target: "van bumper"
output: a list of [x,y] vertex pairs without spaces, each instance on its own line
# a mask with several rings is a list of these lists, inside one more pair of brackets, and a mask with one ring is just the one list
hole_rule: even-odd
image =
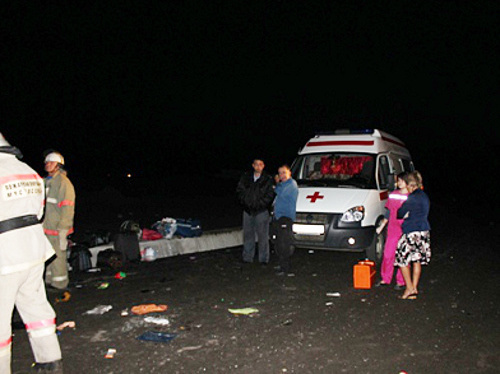
[[[375,226],[361,227],[360,223],[341,223],[339,215],[330,215],[324,224],[324,234],[320,235],[306,235],[293,233],[293,243],[296,247],[303,248],[319,249],[343,251],[362,251],[371,245],[375,235]],[[298,215],[299,219],[298,223],[304,224],[303,220],[300,220],[300,215]]]

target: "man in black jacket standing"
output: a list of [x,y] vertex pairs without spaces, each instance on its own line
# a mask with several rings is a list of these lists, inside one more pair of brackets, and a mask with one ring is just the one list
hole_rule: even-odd
[[243,262],[253,262],[255,251],[255,236],[257,235],[259,254],[259,262],[266,265],[269,261],[269,230],[270,214],[269,214],[274,196],[273,180],[271,176],[264,172],[264,162],[259,159],[255,159],[252,164],[253,172],[246,172],[240,179],[237,188],[237,193],[239,201],[244,209],[243,216],[243,229],[244,235],[243,256]]

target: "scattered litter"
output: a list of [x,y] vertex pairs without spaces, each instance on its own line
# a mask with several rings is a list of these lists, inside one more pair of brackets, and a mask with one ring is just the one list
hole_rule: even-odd
[[202,324],[197,324],[193,325],[189,324],[186,324],[186,326],[181,326],[180,325],[179,330],[186,331],[191,331],[192,329],[192,327],[197,328],[201,328],[202,326]]
[[150,247],[145,247],[147,248],[141,249],[140,253],[141,257],[141,261],[146,262],[151,262],[155,261],[158,257],[158,253],[157,252],[154,248]]
[[129,314],[128,309],[125,309],[121,311],[120,315],[123,316],[128,316]]
[[94,308],[83,313],[85,316],[86,314],[93,315],[101,315],[109,311],[113,308],[112,305],[99,305]]
[[56,303],[62,302],[66,302],[70,300],[71,296],[70,292],[66,291],[65,291],[62,298],[56,298]]
[[177,353],[181,353],[185,351],[189,351],[196,350],[203,348],[203,345],[198,345],[196,346],[189,346],[181,348],[176,351]]
[[156,222],[150,227],[154,230],[160,233],[164,238],[168,239],[172,239],[172,238],[175,233],[177,229],[177,224],[175,218],[166,217],[159,221]]
[[196,256],[190,256],[189,259],[193,261],[196,260]]
[[287,276],[290,277],[294,277],[295,275],[295,273],[288,273]]
[[228,309],[229,312],[234,314],[241,315],[248,315],[259,312],[259,310],[255,308],[242,308],[240,309]]
[[290,319],[288,319],[284,321],[283,320],[282,325],[286,326],[291,325],[293,321]]
[[101,290],[107,289],[109,287],[109,283],[108,282],[104,282],[100,284],[97,288]]
[[115,352],[116,354],[116,349],[112,348],[109,348],[107,352],[104,357],[107,359],[111,359],[114,358]]
[[333,302],[326,302],[325,304],[326,306],[330,306],[334,304]]
[[158,304],[160,305],[154,304],[140,304],[142,305],[133,306],[131,309],[132,314],[141,315],[149,313],[160,312],[165,312],[168,308],[168,306],[163,304]]
[[342,295],[338,292],[330,292],[325,294],[327,295],[325,296],[332,297],[339,297]]
[[308,253],[310,254],[314,254],[314,250],[309,250]]
[[145,341],[160,342],[168,342],[175,338],[178,334],[168,333],[149,331],[147,331],[141,335],[136,338],[136,339]]
[[147,322],[159,325],[170,325],[170,321],[166,318],[156,317],[149,316],[144,318],[144,321]]
[[76,328],[76,325],[74,321],[66,321],[55,328],[59,331],[61,331],[67,327],[70,328]]
[[87,272],[99,272],[102,270],[99,268],[90,268],[92,269],[88,269]]
[[116,273],[114,277],[115,278],[120,280],[126,278],[127,274],[121,271],[117,273]]

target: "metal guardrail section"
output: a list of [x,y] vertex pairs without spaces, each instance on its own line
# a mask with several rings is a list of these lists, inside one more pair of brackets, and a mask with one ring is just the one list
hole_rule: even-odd
[[[156,250],[158,258],[162,258],[186,254],[210,251],[215,250],[239,246],[243,245],[243,233],[241,227],[216,230],[205,231],[202,236],[193,238],[179,238],[175,237],[171,239],[162,239],[151,241],[140,241],[139,245],[141,249],[150,247]],[[88,248],[92,254],[92,266],[96,268],[97,262],[97,257],[99,252],[110,248],[114,248],[114,243]]]

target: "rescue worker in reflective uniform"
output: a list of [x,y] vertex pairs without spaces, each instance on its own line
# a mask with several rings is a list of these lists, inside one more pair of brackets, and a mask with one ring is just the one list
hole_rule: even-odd
[[43,225],[44,231],[56,252],[56,257],[52,262],[48,264],[46,274],[46,283],[55,289],[64,290],[68,285],[69,281],[68,274],[66,249],[68,244],[67,236],[73,232],[73,224],[75,208],[75,190],[64,169],[64,158],[59,152],[49,152],[45,158],[45,170],[48,174],[45,179],[46,189],[45,215]]
[[0,133],[0,374],[11,373],[12,316],[15,305],[26,327],[36,363],[34,367],[38,372],[47,372],[62,373],[61,351],[56,333],[55,313],[47,299],[43,278],[45,262],[54,255],[54,250],[44,234],[40,220],[43,214],[44,188],[43,179],[29,166],[17,159],[23,157],[18,149],[10,145]]

